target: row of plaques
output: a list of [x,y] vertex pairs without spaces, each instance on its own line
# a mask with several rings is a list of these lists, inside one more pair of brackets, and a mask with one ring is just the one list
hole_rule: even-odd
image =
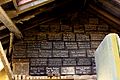
[[86,65],[91,65],[92,63],[92,58],[62,58],[64,59],[58,58],[48,58],[50,59],[44,58],[38,58],[36,59],[30,59],[30,66],[42,66],[40,67],[45,66],[73,66],[80,65],[80,66],[85,65],[88,66]]
[[74,57],[72,58],[77,57],[94,57],[94,55],[95,49],[90,49],[84,50],[86,49],[76,50],[42,50],[36,49],[33,49],[29,50],[26,51],[24,50],[18,51],[14,51],[13,54],[13,58],[37,58],[38,57],[43,58],[41,57],[47,58],[48,57],[49,58],[51,57],[56,58],[54,57],[58,58],[61,57],[59,58],[68,57],[72,57],[70,58]]
[[43,76],[41,75],[45,76],[43,75],[53,76],[66,75],[70,75],[79,74],[77,75],[86,74],[92,74],[92,67],[90,66],[78,66],[74,67],[70,66],[72,67],[30,67],[29,72],[30,75],[33,76]]

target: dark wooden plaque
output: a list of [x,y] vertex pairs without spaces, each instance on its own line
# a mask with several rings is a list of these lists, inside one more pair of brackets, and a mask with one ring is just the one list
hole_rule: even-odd
[[41,44],[41,49],[52,49],[52,42],[42,41]]
[[68,59],[63,59],[63,66],[67,66],[65,65],[70,66],[72,65],[72,66],[76,65],[76,59],[74,58],[66,58]]
[[68,50],[53,50],[53,57],[68,57]]
[[62,75],[66,75],[75,74],[75,67],[61,67],[61,73]]
[[90,25],[85,25],[85,31],[93,31],[97,30],[97,25],[93,25],[89,24]]
[[105,36],[105,34],[101,34],[97,33],[99,34],[90,34],[91,38],[91,40],[103,40]]
[[70,57],[86,57],[86,50],[84,49],[80,49],[82,50],[71,50],[69,51]]
[[66,41],[75,41],[75,34],[73,33],[68,32],[70,33],[64,33],[63,36],[63,40]]
[[41,57],[52,57],[52,50],[39,50],[39,55],[38,53],[39,57],[43,58]]
[[74,33],[84,33],[84,26],[82,25],[74,25]]
[[30,65],[29,74],[29,75],[34,76],[42,76],[46,74],[46,71],[44,67],[31,67]]
[[43,66],[41,67],[46,66],[47,66],[47,59],[43,59],[41,58],[33,59],[34,58],[30,59],[30,66]]
[[77,42],[65,42],[66,49],[78,49]]
[[83,34],[76,34],[76,41],[90,41],[89,35]]
[[21,50],[17,51],[13,51],[13,58],[26,58],[27,55],[25,50]]
[[76,66],[76,74],[91,74],[91,66]]
[[78,58],[77,63],[77,65],[82,65],[80,66],[85,65],[91,65],[91,58]]
[[61,66],[62,64],[62,60],[58,58],[53,58],[55,59],[48,59],[48,66]]
[[50,31],[53,32],[59,32],[60,30],[60,25],[50,25]]
[[49,33],[48,35],[48,39],[51,40],[58,41],[62,40],[62,34],[60,33]]
[[64,49],[65,47],[64,46],[64,42],[53,42],[53,48],[56,49]]
[[40,57],[38,56],[39,50],[40,49],[27,49],[26,54],[27,52],[27,57],[29,58],[34,57],[32,58],[36,57]]
[[61,25],[61,31],[66,32],[71,32],[72,30],[72,26],[66,25]]
[[58,67],[46,67],[46,74],[49,75],[53,75],[57,76],[60,75],[60,68]]
[[90,43],[88,42],[78,42],[78,45],[79,49],[86,48],[90,48]]

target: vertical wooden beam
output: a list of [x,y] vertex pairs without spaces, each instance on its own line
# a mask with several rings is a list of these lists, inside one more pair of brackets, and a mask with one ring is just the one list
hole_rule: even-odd
[[12,50],[13,44],[14,34],[12,33],[10,33],[10,37],[9,50],[9,55],[10,55]]
[[5,53],[2,46],[1,41],[0,43],[0,57],[2,62],[4,66],[4,68],[9,78],[9,80],[12,80],[13,78],[13,74],[11,70],[10,65],[8,61]]
[[10,31],[14,33],[17,38],[21,39],[23,37],[22,34],[16,26],[8,16],[1,6],[0,7],[0,19],[1,21]]

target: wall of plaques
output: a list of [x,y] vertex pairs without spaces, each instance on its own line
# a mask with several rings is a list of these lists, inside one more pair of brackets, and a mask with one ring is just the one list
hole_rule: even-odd
[[[92,74],[96,74],[96,69],[95,64],[94,53],[96,49],[107,33],[114,32],[118,33],[116,29],[113,28],[100,19],[94,16],[89,14],[89,15],[85,12],[84,14],[80,13],[78,17],[74,19],[74,20],[78,21],[71,24],[65,24],[65,21],[63,22],[60,20],[65,18],[62,17],[54,21],[52,21],[48,23],[37,26],[37,28],[36,30],[32,30],[25,32],[24,33],[24,39],[23,41],[19,41],[16,43],[15,43],[12,57],[13,61],[13,65],[14,73],[19,75],[20,74],[24,75],[39,76],[47,76],[45,75],[51,76],[70,75],[81,75]],[[72,12],[72,15],[76,15],[75,13],[73,14]],[[20,66],[18,69],[17,66]]]

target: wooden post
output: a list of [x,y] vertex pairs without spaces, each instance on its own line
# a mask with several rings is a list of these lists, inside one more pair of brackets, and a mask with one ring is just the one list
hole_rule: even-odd
[[5,53],[2,46],[1,41],[0,43],[0,57],[2,62],[4,66],[4,68],[8,76],[9,80],[12,80],[13,78],[13,74],[11,70],[10,65],[8,61]]
[[22,34],[16,26],[8,16],[1,6],[0,7],[0,19],[1,21],[10,31],[14,33],[17,38],[21,39],[23,37]]
[[9,55],[10,55],[12,51],[13,45],[14,34],[12,33],[10,33],[10,38],[9,51]]

